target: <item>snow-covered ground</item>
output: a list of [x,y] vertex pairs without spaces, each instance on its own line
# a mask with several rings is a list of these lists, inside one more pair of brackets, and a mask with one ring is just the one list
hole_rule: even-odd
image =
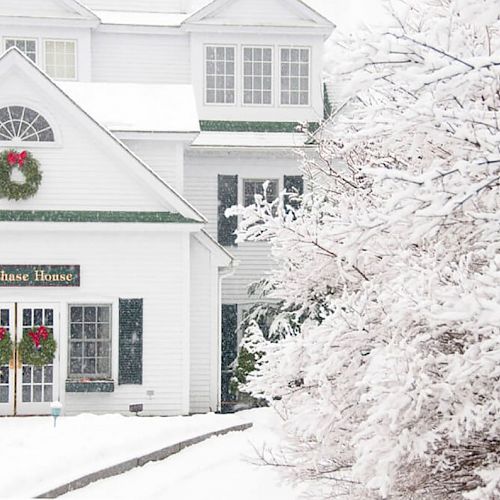
[[257,451],[275,444],[279,438],[279,423],[270,409],[259,409],[239,413],[236,418],[254,422],[253,428],[243,432],[232,433],[221,437],[216,437],[186,449],[164,461],[152,463],[119,476],[97,482],[87,487],[68,494],[61,498],[74,500],[97,499],[137,499],[216,500],[295,500],[300,496],[301,488],[284,483],[279,470],[258,464]]
[[98,416],[87,414],[74,417],[60,417],[55,429],[51,417],[15,418],[0,418],[0,451],[3,458],[0,469],[0,498],[30,498],[82,476],[135,457],[157,450],[185,439],[220,429],[250,421],[251,413],[244,412],[232,415],[217,415],[213,414],[184,417],[163,418],[159,417],[144,418],[115,415]]

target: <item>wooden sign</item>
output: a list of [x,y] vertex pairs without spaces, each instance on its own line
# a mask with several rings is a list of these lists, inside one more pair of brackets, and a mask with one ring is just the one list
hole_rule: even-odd
[[80,265],[4,265],[0,264],[0,287],[80,287]]

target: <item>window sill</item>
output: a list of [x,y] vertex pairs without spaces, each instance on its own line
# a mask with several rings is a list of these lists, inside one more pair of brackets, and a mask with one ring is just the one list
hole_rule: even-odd
[[91,381],[66,380],[66,384],[65,389],[67,393],[109,393],[114,392],[114,381],[110,380]]

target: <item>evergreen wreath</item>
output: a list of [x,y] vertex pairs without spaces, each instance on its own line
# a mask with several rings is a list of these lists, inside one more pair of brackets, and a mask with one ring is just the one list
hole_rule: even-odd
[[[0,193],[10,200],[20,200],[29,198],[35,195],[39,188],[42,178],[39,162],[34,158],[30,152],[26,151],[19,153],[13,150],[5,150],[0,155]],[[18,168],[23,174],[25,178],[25,182],[21,184],[12,180],[11,175],[14,168]]]
[[39,367],[47,365],[53,362],[57,346],[57,344],[53,336],[52,330],[42,325],[24,333],[19,345],[19,351],[23,364],[31,365]]
[[10,334],[6,328],[0,327],[0,366],[8,364],[11,358],[13,345]]

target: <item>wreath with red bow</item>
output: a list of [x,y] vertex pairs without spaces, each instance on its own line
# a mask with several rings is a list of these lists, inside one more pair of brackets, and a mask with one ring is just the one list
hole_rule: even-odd
[[13,345],[10,334],[6,328],[0,326],[0,366],[8,364],[11,358]]
[[53,336],[52,330],[42,325],[25,332],[19,344],[19,352],[23,363],[29,365],[40,366],[44,366],[52,363],[56,352],[57,344]]
[[[42,178],[39,162],[27,151],[18,152],[13,150],[7,150],[0,153],[0,194],[10,200],[20,200],[29,198],[35,195],[39,188]],[[12,171],[17,168],[23,174],[25,181],[21,183],[12,180]]]

